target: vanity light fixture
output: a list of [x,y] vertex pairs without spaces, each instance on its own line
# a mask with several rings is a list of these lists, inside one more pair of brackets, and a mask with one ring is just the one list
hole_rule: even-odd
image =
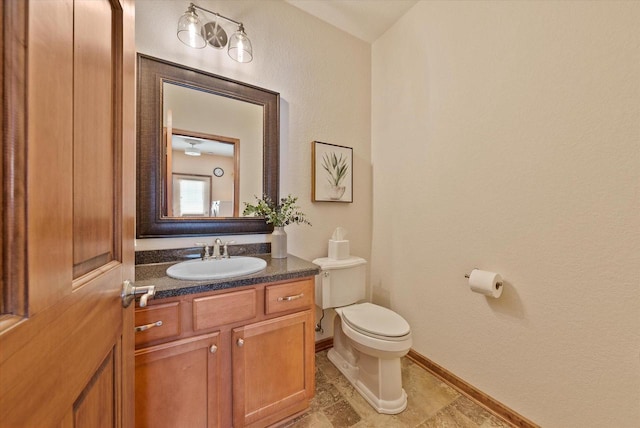
[[196,141],[197,142],[188,142],[188,144],[191,144],[191,147],[187,147],[184,152],[186,155],[193,156],[198,156],[202,155],[200,149],[196,148],[195,145],[201,143]]
[[[178,22],[177,35],[180,41],[188,46],[200,49],[208,45],[217,49],[221,49],[228,45],[227,51],[229,56],[237,62],[246,63],[251,61],[253,57],[252,46],[242,23],[191,3],[186,11],[180,18]],[[238,30],[228,39],[225,31],[219,23],[220,18],[238,26]],[[214,15],[215,19],[203,25],[196,12],[196,9]]]

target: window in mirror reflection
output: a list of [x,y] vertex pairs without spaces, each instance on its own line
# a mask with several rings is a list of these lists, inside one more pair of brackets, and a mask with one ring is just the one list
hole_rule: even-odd
[[181,217],[196,216],[211,216],[211,177],[193,175],[172,173],[172,203],[170,206],[173,216]]

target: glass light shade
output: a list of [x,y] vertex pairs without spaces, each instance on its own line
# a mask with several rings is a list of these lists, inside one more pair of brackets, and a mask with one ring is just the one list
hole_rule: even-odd
[[178,22],[177,32],[177,36],[181,42],[191,47],[200,49],[205,47],[207,43],[203,35],[203,26],[193,7],[190,7],[180,18]]
[[238,30],[233,34],[229,40],[228,54],[232,59],[241,63],[247,63],[251,61],[253,57],[252,50],[252,46],[250,41],[246,34],[242,25],[240,25]]

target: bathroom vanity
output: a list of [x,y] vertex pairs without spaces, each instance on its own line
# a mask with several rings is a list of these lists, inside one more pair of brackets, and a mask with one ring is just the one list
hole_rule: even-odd
[[156,296],[143,308],[137,306],[135,312],[135,391],[136,427],[265,427],[286,419],[306,409],[314,393],[315,352],[314,333],[314,277],[319,271],[318,266],[293,256],[282,259],[272,259],[266,254],[267,268],[261,272],[228,280],[192,281],[175,280],[164,275],[170,262],[136,266],[136,286],[156,285]]

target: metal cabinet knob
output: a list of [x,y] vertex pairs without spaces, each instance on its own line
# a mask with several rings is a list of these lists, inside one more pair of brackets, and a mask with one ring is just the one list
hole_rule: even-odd
[[210,353],[214,354],[215,353],[216,353],[218,348],[217,347],[216,345],[211,345],[209,349]]
[[244,340],[241,338],[237,339],[237,343],[236,341],[238,347],[242,347],[244,344]]

